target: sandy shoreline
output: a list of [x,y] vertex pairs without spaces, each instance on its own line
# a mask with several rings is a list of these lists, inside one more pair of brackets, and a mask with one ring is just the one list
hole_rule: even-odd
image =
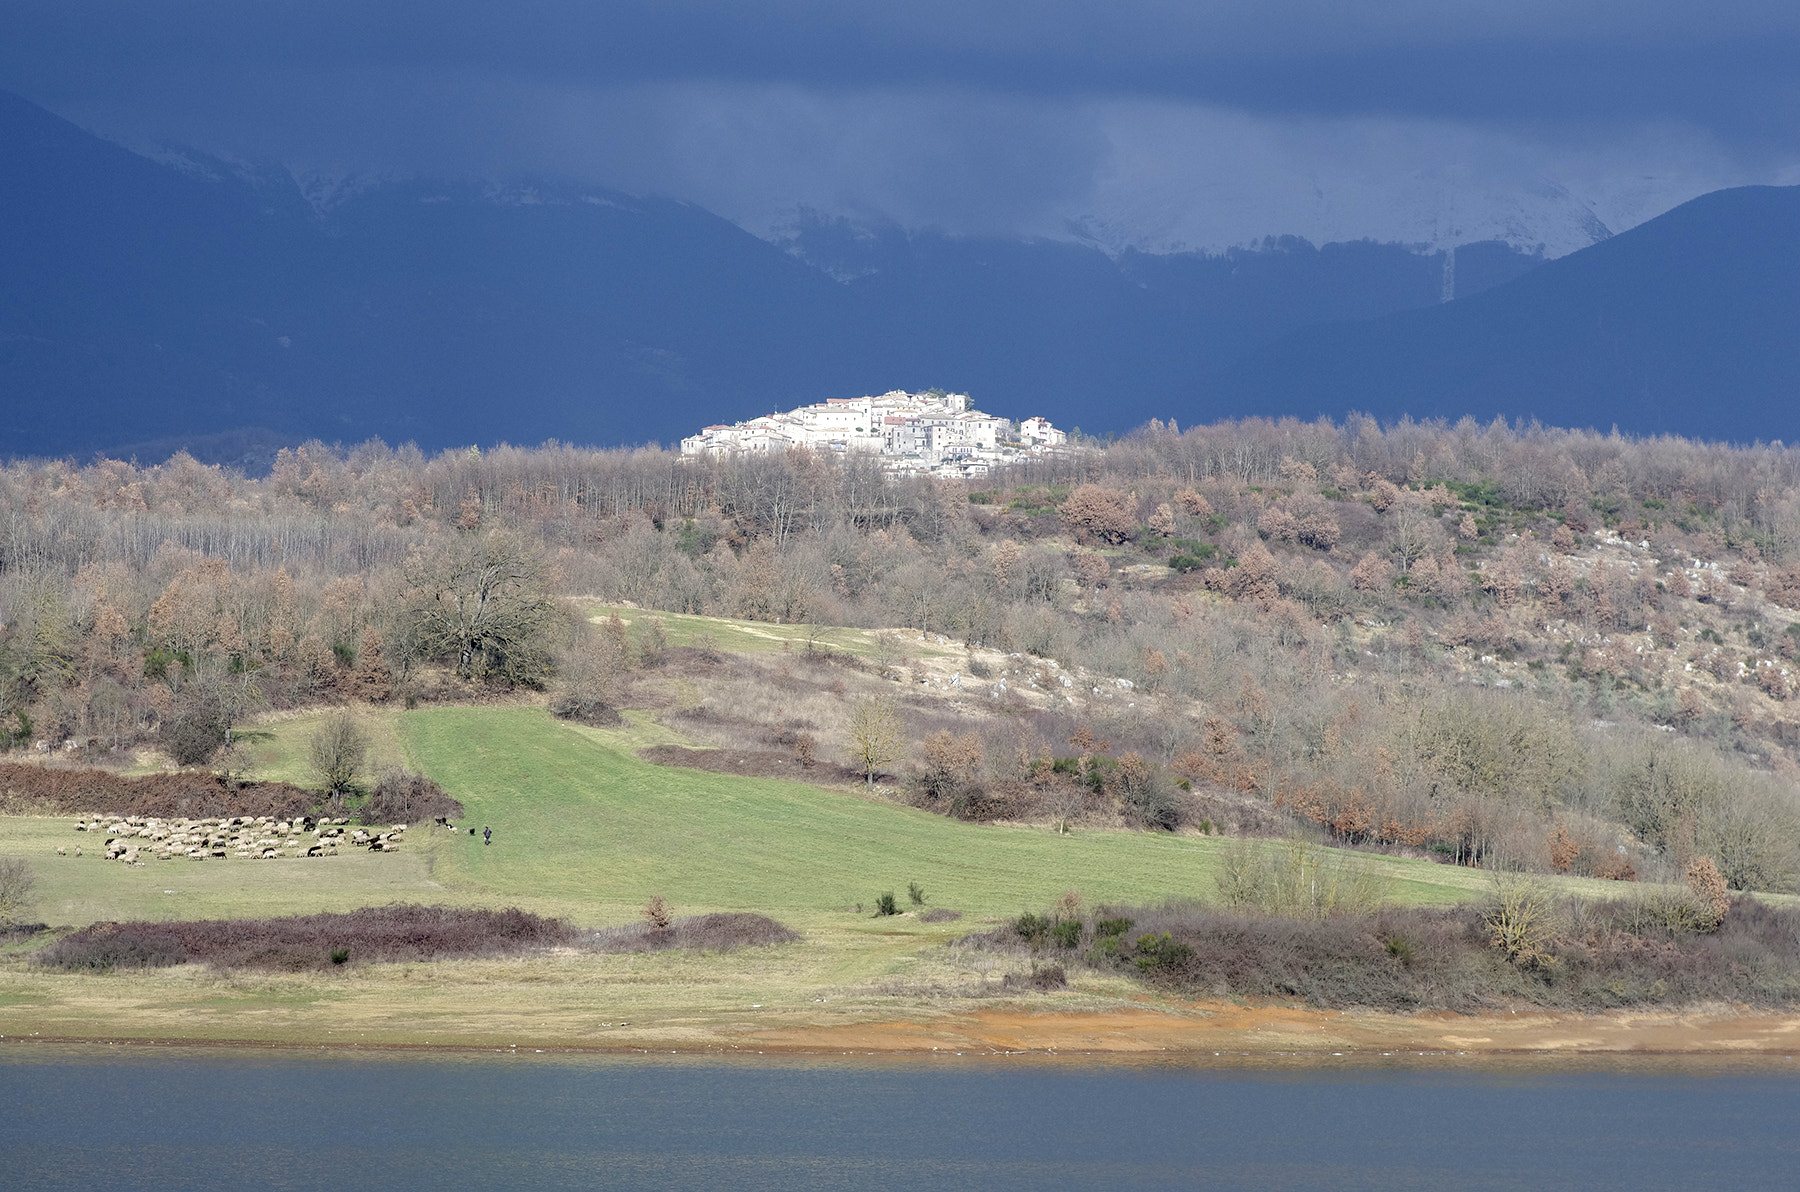
[[996,1008],[917,1019],[895,1018],[862,1022],[684,1023],[679,1030],[593,1036],[583,1032],[509,1032],[510,1040],[438,1027],[429,1043],[398,1037],[324,1040],[275,1031],[266,1036],[194,1035],[166,1028],[147,1034],[130,1032],[0,1034],[0,1044],[109,1044],[136,1047],[230,1047],[278,1050],[387,1052],[826,1056],[1035,1055],[1111,1061],[1137,1059],[1257,1062],[1356,1059],[1407,1059],[1419,1062],[1462,1062],[1472,1058],[1707,1058],[1780,1067],[1794,1066],[1800,1054],[1800,1016],[1711,1009],[1681,1013],[1624,1012],[1600,1015],[1529,1013],[1475,1016],[1438,1013],[1403,1015],[1205,1002],[1155,1008],[1065,1012]]

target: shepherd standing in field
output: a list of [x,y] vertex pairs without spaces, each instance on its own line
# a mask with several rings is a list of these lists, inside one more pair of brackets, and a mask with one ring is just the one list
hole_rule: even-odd
[[491,845],[492,830],[490,826],[484,826],[483,833],[484,845]]

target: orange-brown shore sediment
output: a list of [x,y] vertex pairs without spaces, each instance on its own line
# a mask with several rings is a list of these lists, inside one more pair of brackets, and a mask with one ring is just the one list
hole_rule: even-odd
[[1013,1008],[854,1022],[795,1021],[784,1016],[773,1022],[671,1023],[647,1030],[572,1031],[519,1029],[494,1035],[491,1022],[467,1033],[441,1023],[428,1041],[409,1031],[342,1032],[335,1037],[301,1038],[282,1030],[258,1038],[219,1033],[188,1035],[166,1022],[151,1034],[61,1031],[0,1036],[0,1041],[89,1042],[438,1050],[535,1050],[609,1052],[815,1054],[1027,1053],[1129,1058],[1196,1056],[1277,1057],[1330,1056],[1713,1056],[1780,1063],[1800,1057],[1800,1015],[1744,1012],[1722,1007],[1676,1013],[1621,1012],[1598,1015],[1527,1013],[1469,1016],[1438,1012],[1410,1015],[1208,1002],[1092,1012],[1035,1012]]
[[1800,1015],[1735,1013],[1727,1009],[1675,1014],[1629,1013],[1590,1015],[1527,1013],[1471,1017],[1446,1013],[1399,1015],[1277,1007],[1244,1007],[1229,1003],[1201,1003],[1184,1011],[1130,1010],[1093,1013],[1037,1013],[997,1009],[927,1021],[890,1021],[851,1025],[766,1029],[751,1034],[759,1046],[797,1050],[928,1051],[946,1049],[1139,1054],[1157,1052],[1281,1053],[1324,1052],[1588,1053],[1592,1052],[1800,1054]]

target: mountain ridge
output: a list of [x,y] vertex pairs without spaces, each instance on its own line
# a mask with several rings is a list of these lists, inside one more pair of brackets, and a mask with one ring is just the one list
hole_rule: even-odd
[[[1538,278],[1585,277],[1621,243],[1636,258],[1663,255],[1681,275],[1749,269],[1764,237],[1790,234],[1789,222],[1765,220],[1730,244],[1698,227],[1688,249],[1655,230],[1679,211],[1547,264],[1499,244],[1463,245],[1452,258],[1371,242],[1316,245],[1291,237],[1224,254],[1108,254],[1069,242],[980,240],[814,220],[775,245],[694,204],[559,184],[396,180],[350,188],[323,209],[292,176],[183,150],[180,163],[158,162],[96,137],[16,97],[0,96],[0,218],[18,232],[0,245],[0,389],[13,398],[0,453],[51,455],[187,442],[412,440],[429,449],[494,441],[671,442],[695,427],[830,397],[936,385],[971,393],[986,407],[1101,431],[1126,431],[1154,417],[1200,422],[1232,413],[1529,416],[1638,429],[1769,437],[1757,408],[1728,426],[1690,415],[1696,378],[1668,353],[1693,338],[1641,303],[1657,289],[1654,260],[1624,271],[1639,304],[1616,305],[1609,364],[1515,312],[1506,354],[1532,356],[1537,334],[1565,376],[1507,388],[1473,385],[1452,365],[1503,373],[1480,329],[1485,297]],[[1767,367],[1753,406],[1800,369],[1734,312],[1716,338],[1746,344]],[[1458,328],[1434,373],[1394,340],[1409,323]],[[1619,378],[1619,356],[1645,344],[1656,371]],[[1594,321],[1548,289],[1531,302]],[[1390,368],[1411,387],[1389,388],[1363,374]]]
[[1746,441],[1800,438],[1800,420],[1788,403],[1800,389],[1800,338],[1794,298],[1800,294],[1800,187],[1753,186],[1712,192],[1621,234],[1479,294],[1437,307],[1302,330],[1246,356],[1204,390],[1215,415],[1273,410],[1298,415],[1356,409],[1384,418],[1506,414],[1573,426],[1622,426],[1642,434],[1673,433]]

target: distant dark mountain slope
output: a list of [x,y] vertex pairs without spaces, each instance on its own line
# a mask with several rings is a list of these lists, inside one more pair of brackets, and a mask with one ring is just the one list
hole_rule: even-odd
[[848,381],[853,369],[834,366],[829,346],[847,341],[837,283],[723,220],[686,205],[595,194],[590,202],[499,200],[474,189],[415,184],[381,189],[319,219],[290,182],[176,170],[103,142],[17,99],[0,98],[0,380],[7,412],[0,424],[0,452],[50,453],[169,441],[259,424],[291,437],[416,439],[427,447],[496,439],[628,442],[666,436],[719,405],[760,409],[773,393],[798,397]]
[[[804,227],[794,246],[803,258],[846,280],[847,297],[871,328],[860,354],[872,377],[894,377],[894,384],[944,384],[965,388],[996,412],[1045,414],[1061,425],[1120,431],[1185,409],[1198,382],[1256,348],[1308,324],[1426,306],[1441,300],[1444,258],[1370,242],[1316,246],[1292,237],[1216,256],[1127,254],[1118,260],[1078,245],[959,239],[929,234],[855,234],[838,224]],[[1465,270],[1472,284],[1519,275],[1542,262],[1498,245],[1480,245],[1459,252],[1486,267]]]
[[[0,93],[0,456],[199,444],[223,458],[247,458],[284,439],[416,441],[428,448],[501,440],[613,444],[672,440],[706,423],[895,386],[963,388],[997,413],[1038,413],[1092,430],[1120,430],[1180,411],[1203,380],[1247,353],[1307,324],[1430,305],[1441,297],[1444,260],[1388,244],[1314,246],[1293,239],[1216,257],[1111,257],[1087,247],[810,227],[783,249],[692,205],[558,186],[499,188],[419,182],[380,186],[320,215],[285,172],[192,156],[156,162],[99,139],[19,98]],[[1532,268],[1537,260],[1497,248],[1485,273],[1494,280]]]
[[268,306],[264,279],[299,226],[293,214],[271,214],[247,185],[226,186],[152,162],[91,136],[14,97],[0,94],[0,340],[0,379],[6,399],[1,444],[30,448],[151,433],[164,424],[232,426],[262,416],[271,394],[259,391],[257,349],[274,337],[254,333],[252,320]]
[[1207,417],[1244,413],[1340,414],[1353,408],[1379,416],[1533,416],[1547,423],[1739,440],[1800,439],[1800,187],[1747,187],[1708,194],[1647,223],[1481,294],[1437,307],[1300,331],[1242,361],[1202,391],[1195,413]]

